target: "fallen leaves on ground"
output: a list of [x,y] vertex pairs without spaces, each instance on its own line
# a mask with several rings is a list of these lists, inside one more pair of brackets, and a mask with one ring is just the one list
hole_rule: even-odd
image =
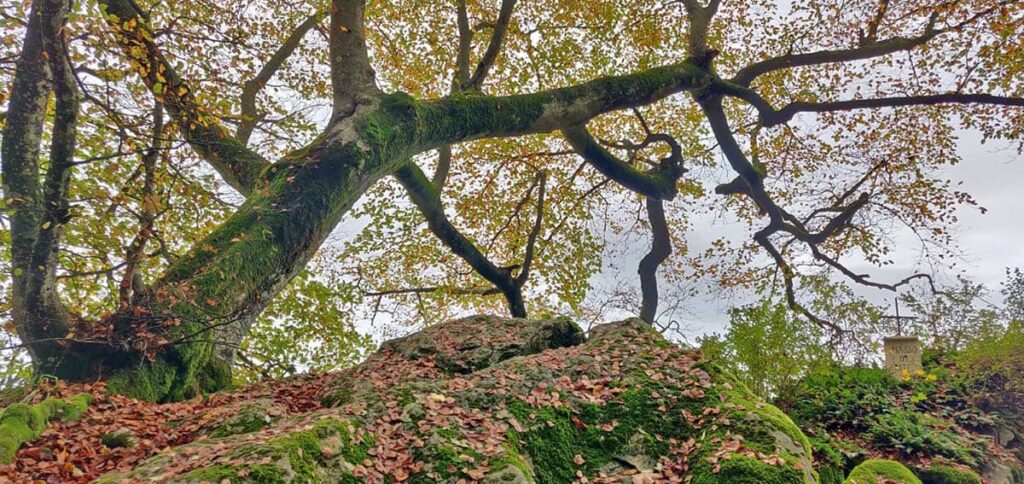
[[[103,384],[83,385],[60,385],[33,397],[36,401],[49,397],[66,398],[83,392],[95,396],[85,416],[78,420],[66,422],[53,421],[39,438],[21,448],[14,464],[0,466],[0,482],[30,482],[63,483],[88,482],[108,472],[129,469],[152,455],[200,438],[200,429],[209,422],[204,416],[215,414],[217,410],[236,402],[270,398],[294,415],[320,409],[320,393],[330,377],[326,375],[308,375],[285,380],[259,382],[229,393],[221,393],[177,403],[157,404],[104,393]],[[101,436],[122,429],[132,431],[135,445],[129,447],[108,448],[101,443]]]

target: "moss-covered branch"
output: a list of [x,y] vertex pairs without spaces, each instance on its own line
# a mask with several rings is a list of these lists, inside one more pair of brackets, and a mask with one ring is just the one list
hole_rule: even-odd
[[682,172],[677,159],[674,165],[648,171],[642,171],[616,157],[601,146],[583,125],[563,129],[562,133],[573,148],[580,156],[604,175],[630,190],[656,200],[672,200],[676,193],[676,183]]
[[12,462],[20,446],[39,437],[46,428],[49,422],[54,419],[75,420],[84,415],[91,400],[91,394],[81,394],[65,400],[50,398],[36,404],[17,403],[9,406],[0,413],[0,464],[8,464]]
[[572,86],[529,94],[506,96],[479,96],[453,95],[441,99],[416,103],[417,125],[416,137],[419,151],[424,151],[445,145],[483,138],[510,137],[549,132],[581,124],[596,116],[618,110],[650,104],[679,92],[700,88],[711,83],[715,77],[693,63],[687,61],[630,74],[600,78]]

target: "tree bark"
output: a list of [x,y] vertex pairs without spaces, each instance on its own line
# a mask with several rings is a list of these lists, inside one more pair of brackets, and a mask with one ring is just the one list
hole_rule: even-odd
[[[50,342],[68,333],[67,316],[57,294],[54,279],[55,260],[63,223],[67,216],[66,194],[75,142],[75,129],[77,114],[77,96],[60,31],[66,21],[68,5],[65,0],[33,0],[21,54],[17,63],[0,150],[6,208],[11,210],[11,252],[13,284],[12,317],[17,334],[25,342],[35,365],[60,358],[60,350]],[[50,152],[50,169],[43,184],[38,163],[47,103],[55,85],[57,93],[53,140]]]
[[671,254],[671,241],[664,210],[663,201],[646,197],[646,208],[652,231],[652,245],[650,251],[644,256],[639,264],[638,273],[640,277],[642,302],[639,317],[650,325],[656,320],[659,301],[659,296],[657,280],[657,269]]
[[505,296],[511,316],[524,319],[527,315],[522,292],[522,285],[509,269],[496,266],[478,249],[474,243],[458,231],[445,215],[439,191],[416,165],[410,162],[404,165],[395,172],[395,177],[403,186],[413,202],[424,216],[431,232],[447,246],[451,251],[469,264],[475,272],[495,286]]

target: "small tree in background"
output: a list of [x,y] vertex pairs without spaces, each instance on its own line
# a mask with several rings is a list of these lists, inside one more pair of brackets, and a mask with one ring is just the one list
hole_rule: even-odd
[[766,399],[770,399],[783,394],[803,376],[817,368],[829,365],[833,360],[831,354],[821,342],[826,338],[822,330],[796,315],[783,303],[765,301],[760,304],[731,309],[729,327],[723,335],[711,335],[700,340],[701,351],[729,367],[754,393]]

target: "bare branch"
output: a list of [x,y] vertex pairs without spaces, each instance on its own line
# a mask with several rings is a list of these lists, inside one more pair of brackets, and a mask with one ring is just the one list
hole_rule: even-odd
[[604,175],[630,190],[650,198],[661,200],[672,200],[676,193],[676,182],[683,171],[680,163],[681,149],[670,137],[651,134],[640,148],[644,147],[656,140],[668,143],[672,149],[672,155],[657,167],[647,171],[641,171],[630,164],[619,159],[599,145],[583,124],[563,129],[562,134],[577,153]]
[[493,33],[487,48],[468,83],[464,88],[465,90],[474,89],[479,90],[493,65],[496,60],[504,41],[505,35],[513,13],[517,0],[503,0],[500,10],[498,19],[494,27]]
[[867,33],[862,35],[857,46],[849,49],[825,50],[799,54],[788,54],[760,61],[743,68],[730,81],[741,86],[749,86],[759,76],[779,70],[805,66],[856,61],[880,57],[898,52],[911,50],[927,43],[941,34],[960,30],[969,25],[992,14],[1007,5],[1018,3],[1020,0],[1006,0],[981,11],[957,24],[937,29],[938,14],[932,13],[921,35],[910,37],[897,37],[877,42],[877,29],[888,8],[888,0],[883,0],[869,26]]
[[879,57],[902,51],[910,50],[926,43],[942,32],[930,29],[920,36],[912,37],[898,37],[879,42],[875,42],[848,49],[828,50],[797,54],[789,54],[764,60],[741,69],[730,81],[742,86],[749,86],[756,78],[768,73],[784,69],[790,69],[796,67],[824,64],[848,62]]
[[933,106],[951,104],[980,104],[1001,106],[1024,107],[1024,98],[1003,96],[988,94],[946,93],[944,94],[916,95],[874,98],[825,102],[805,102],[799,101],[791,103],[779,110],[760,113],[765,126],[773,126],[785,123],[792,119],[796,114],[811,112],[817,113],[911,106]]
[[470,58],[472,50],[472,46],[473,32],[469,24],[467,9],[465,0],[457,0],[457,23],[459,35],[455,78],[453,79],[452,90],[453,93],[470,84]]
[[282,66],[300,44],[302,40],[308,32],[321,22],[324,16],[323,12],[318,12],[300,23],[271,56],[254,78],[243,83],[242,90],[239,100],[241,111],[241,121],[236,131],[235,137],[243,144],[247,144],[254,130],[262,117],[258,112],[255,99],[258,94]]
[[145,247],[152,234],[154,224],[157,214],[155,186],[156,163],[160,156],[162,149],[164,124],[163,115],[163,108],[158,102],[153,110],[152,116],[153,124],[153,134],[149,150],[142,156],[142,161],[144,173],[143,186],[141,191],[142,203],[142,212],[139,217],[139,231],[126,250],[125,261],[126,268],[119,287],[119,297],[122,308],[131,305],[133,297],[137,295],[141,288],[141,284],[136,281],[136,271],[144,253]]
[[537,176],[537,182],[538,190],[536,215],[534,224],[528,236],[523,262],[519,273],[516,278],[516,281],[520,287],[524,286],[528,279],[535,253],[535,246],[542,227],[544,212],[545,195],[546,185],[546,172],[540,171]]
[[364,291],[362,294],[367,297],[375,297],[410,294],[426,294],[440,292],[462,295],[493,295],[501,293],[493,287],[484,287],[456,288],[441,286],[429,286],[427,287],[406,288],[377,291]]

